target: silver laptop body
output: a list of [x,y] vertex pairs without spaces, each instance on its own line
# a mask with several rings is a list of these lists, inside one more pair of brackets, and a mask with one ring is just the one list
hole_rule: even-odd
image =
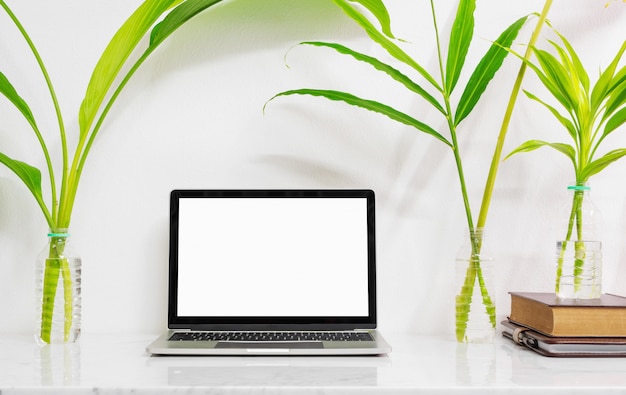
[[374,192],[370,190],[173,190],[170,202],[170,239],[168,313],[168,330],[146,348],[149,353],[161,355],[371,355],[389,353],[391,348],[376,329],[375,206]]

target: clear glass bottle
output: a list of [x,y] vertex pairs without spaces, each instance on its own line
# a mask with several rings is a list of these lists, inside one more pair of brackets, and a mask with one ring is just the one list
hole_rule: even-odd
[[66,229],[55,229],[48,234],[49,241],[39,255],[36,264],[36,326],[35,337],[38,342],[43,344],[58,343],[73,343],[79,339],[81,327],[81,258],[73,252],[69,243],[69,234]]
[[456,333],[457,341],[468,343],[489,343],[493,341],[496,326],[495,285],[495,270],[494,259],[487,243],[483,229],[476,229],[468,232],[463,245],[458,251],[456,257],[456,288],[459,292],[456,296]]
[[568,187],[568,197],[561,213],[565,223],[561,228],[561,235],[556,244],[556,268],[555,291],[558,297],[572,299],[592,299],[600,297],[602,290],[602,246],[600,233],[601,229],[601,214],[593,202],[590,195],[590,187],[586,184],[577,184]]

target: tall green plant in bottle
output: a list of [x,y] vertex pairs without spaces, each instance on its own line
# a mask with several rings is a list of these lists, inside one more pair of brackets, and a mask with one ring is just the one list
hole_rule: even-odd
[[[5,74],[0,71],[0,93],[18,110],[36,137],[46,164],[46,172],[49,180],[51,193],[49,199],[43,196],[42,173],[39,169],[5,154],[7,147],[0,147],[0,162],[14,172],[30,191],[37,203],[53,235],[58,238],[66,238],[65,230],[70,227],[72,213],[79,184],[86,161],[95,139],[102,127],[108,113],[128,82],[138,69],[160,44],[176,30],[197,14],[221,2],[221,0],[145,0],[123,24],[109,42],[94,69],[78,114],[79,136],[73,156],[69,154],[65,124],[54,87],[39,52],[18,18],[4,0],[0,0],[0,6],[9,17],[29,48],[46,82],[46,89],[50,97],[56,116],[61,144],[61,174],[56,174],[48,147],[32,111]],[[59,276],[67,272],[67,261],[62,258],[62,251],[51,248],[48,262],[58,262],[61,254],[61,267],[45,271],[43,307],[40,338],[43,342],[50,343],[51,320],[55,298]],[[150,35],[148,45],[133,63],[129,62],[129,56],[135,51],[146,35]],[[72,297],[69,280],[64,277],[64,298],[67,303]],[[65,311],[65,328],[71,327],[72,313]],[[64,239],[52,240],[54,245],[64,245]],[[125,74],[120,74],[125,65],[129,66]],[[68,336],[66,328],[66,341]]]
[[510,153],[507,158],[517,153],[528,152],[544,147],[549,147],[564,155],[574,167],[575,185],[571,186],[574,192],[566,230],[557,264],[557,272],[555,290],[559,295],[563,264],[563,258],[568,242],[574,242],[576,257],[574,271],[574,282],[575,292],[581,283],[580,274],[585,261],[582,209],[586,186],[590,178],[626,155],[626,148],[617,148],[602,154],[599,150],[605,139],[616,131],[626,122],[626,65],[619,65],[626,48],[625,40],[606,69],[601,70],[595,84],[591,85],[591,79],[576,51],[564,36],[556,32],[561,42],[549,41],[555,54],[533,46],[532,51],[536,58],[535,62],[524,58],[525,63],[533,70],[548,93],[559,105],[553,105],[526,90],[525,94],[532,100],[540,104],[554,116],[569,138],[567,142],[549,142],[541,140],[530,140],[522,144]]
[[[430,72],[401,48],[391,33],[389,13],[381,0],[333,0],[345,13],[362,27],[371,39],[391,56],[408,67],[415,75],[409,76],[377,58],[355,51],[340,44],[325,42],[304,42],[300,44],[327,48],[370,65],[424,100],[445,119],[446,134],[404,112],[377,101],[358,97],[347,92],[316,89],[298,89],[281,92],[272,98],[291,95],[311,95],[345,103],[379,113],[433,137],[450,148],[456,165],[469,234],[483,234],[475,231],[476,227],[472,214],[466,183],[457,132],[462,122],[473,110],[506,57],[508,49],[527,20],[527,16],[520,18],[502,32],[475,67],[464,87],[457,87],[473,37],[476,0],[460,0],[449,36],[447,52],[445,56],[441,43],[434,1],[429,1],[436,41],[438,68],[435,73]],[[495,309],[489,290],[483,285],[481,265],[471,265],[466,272],[465,285],[461,291],[463,304],[458,307],[456,327],[457,340],[464,341],[469,308],[475,285],[479,284],[483,304],[492,326],[496,326]],[[354,3],[364,6],[378,21],[380,29],[376,27]],[[472,240],[472,255],[480,256],[481,240]],[[458,101],[453,102],[453,94],[459,89],[463,89]],[[423,79],[423,84],[416,82]]]

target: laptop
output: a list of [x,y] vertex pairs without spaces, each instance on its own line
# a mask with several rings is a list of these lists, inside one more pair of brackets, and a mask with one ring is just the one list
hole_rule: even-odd
[[375,235],[375,196],[372,190],[173,190],[170,199],[170,221],[168,319],[168,330],[146,348],[149,353],[159,355],[376,355],[390,352],[391,348],[377,330]]

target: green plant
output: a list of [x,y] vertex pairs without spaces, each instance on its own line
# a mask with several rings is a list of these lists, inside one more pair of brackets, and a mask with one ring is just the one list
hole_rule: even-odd
[[582,207],[585,185],[591,177],[619,159],[626,156],[626,148],[618,148],[601,155],[598,150],[606,138],[626,122],[626,66],[618,67],[626,48],[625,40],[607,69],[601,71],[595,85],[591,85],[589,76],[575,50],[563,35],[556,31],[561,43],[549,41],[557,55],[533,46],[532,50],[536,57],[536,63],[527,59],[523,60],[535,73],[543,85],[560,106],[560,110],[532,93],[525,91],[526,95],[546,108],[557,120],[571,139],[573,143],[549,142],[538,140],[530,140],[522,144],[510,153],[507,158],[519,152],[529,152],[542,147],[549,147],[565,155],[573,165],[575,177],[574,194],[565,238],[558,261],[556,284],[556,292],[558,293],[563,264],[563,256],[568,241],[575,240],[576,256],[581,258],[575,260],[574,283],[575,289],[580,286],[579,273],[584,263],[584,244],[581,243],[583,235]]
[[[70,225],[72,212],[83,168],[95,138],[112,106],[130,79],[141,65],[166,38],[194,16],[222,0],[145,0],[123,24],[110,41],[93,70],[78,116],[79,134],[73,158],[69,157],[65,125],[54,88],[43,61],[25,29],[4,0],[0,0],[0,6],[10,18],[30,49],[44,77],[57,119],[61,142],[62,158],[60,181],[59,185],[47,145],[30,108],[4,74],[0,72],[0,94],[4,95],[22,115],[36,136],[46,162],[51,194],[50,200],[47,204],[42,189],[42,175],[39,169],[0,152],[0,161],[17,175],[30,191],[37,202],[53,234],[62,234]],[[59,275],[68,271],[50,266],[45,269],[44,294],[42,312],[41,338],[45,343],[50,341],[51,320]],[[134,63],[130,64],[129,57],[149,32],[150,38],[147,46]],[[71,312],[66,312],[65,328],[71,327]],[[58,260],[58,253],[51,250],[49,262]],[[119,75],[126,63],[130,66],[125,74]],[[65,299],[73,297],[65,291]]]
[[[449,136],[445,137],[433,127],[405,113],[377,101],[361,98],[346,92],[315,89],[298,89],[277,93],[270,101],[280,96],[295,95],[310,95],[343,102],[385,115],[393,120],[410,126],[439,140],[451,149],[455,161],[468,226],[471,234],[483,234],[474,232],[475,226],[468,197],[460,149],[457,138],[457,130],[461,123],[473,110],[492,79],[501,66],[509,48],[528,17],[520,18],[505,30],[491,46],[473,71],[457,103],[453,106],[452,97],[460,77],[473,36],[476,0],[460,0],[450,34],[447,56],[444,60],[434,4],[431,0],[430,7],[436,39],[440,81],[397,45],[391,32],[389,14],[381,0],[334,0],[337,5],[363,28],[371,39],[394,58],[410,68],[426,84],[426,88],[419,84],[414,77],[410,77],[390,65],[375,58],[335,43],[321,42],[304,42],[300,44],[328,48],[368,64],[387,75],[426,101],[444,117]],[[495,306],[482,280],[482,269],[471,256],[464,285],[458,298],[457,311],[457,340],[464,341],[469,309],[476,282],[478,282],[483,303],[491,324],[495,328]],[[351,3],[359,3],[372,13],[381,25],[381,31],[377,29],[357,7]],[[472,242],[472,256],[479,256],[482,240],[475,238]]]

